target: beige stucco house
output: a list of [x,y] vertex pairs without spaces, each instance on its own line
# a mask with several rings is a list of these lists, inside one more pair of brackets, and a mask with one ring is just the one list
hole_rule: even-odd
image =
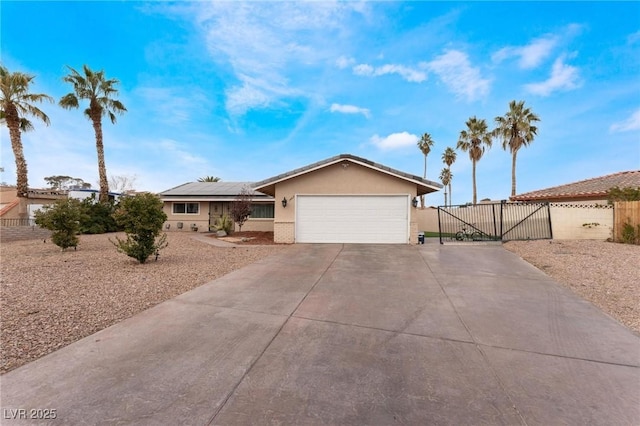
[[236,197],[242,187],[250,185],[253,190],[254,213],[241,229],[249,230],[273,231],[276,243],[416,243],[418,234],[417,213],[417,197],[441,189],[440,184],[349,154],[342,154],[273,177],[253,184],[228,182],[208,183],[189,183],[160,193],[168,219],[164,227],[168,230],[191,230],[206,231],[216,218],[228,211],[230,204]]
[[249,182],[190,182],[162,192],[158,194],[163,202],[163,209],[168,218],[164,226],[166,231],[208,232],[218,219],[225,214],[230,215],[231,204],[245,188],[252,194],[252,215],[242,228],[243,231],[257,231],[272,232],[274,216],[274,198],[268,195],[251,190],[253,183]]

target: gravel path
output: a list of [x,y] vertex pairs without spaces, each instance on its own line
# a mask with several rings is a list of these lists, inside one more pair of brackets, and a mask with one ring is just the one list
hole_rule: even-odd
[[589,301],[623,324],[640,334],[640,246],[589,240],[539,240],[537,241],[516,241],[504,243],[504,248],[510,250],[580,296]]
[[78,250],[63,251],[49,241],[37,240],[8,242],[0,244],[1,267],[0,290],[0,373],[6,372],[49,353],[205,283],[286,248],[282,246],[217,247],[192,238],[190,234],[168,233],[169,246],[162,251],[158,261],[151,260],[141,265],[134,260],[118,252],[109,241],[115,235],[81,235]]

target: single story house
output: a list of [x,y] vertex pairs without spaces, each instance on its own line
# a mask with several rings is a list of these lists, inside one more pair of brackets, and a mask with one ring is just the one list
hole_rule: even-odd
[[164,204],[163,208],[168,218],[164,225],[166,231],[189,231],[208,232],[215,223],[217,219],[226,214],[230,216],[231,203],[246,189],[252,195],[252,212],[250,218],[241,228],[245,231],[255,231],[272,232],[274,217],[274,197],[252,190],[253,182],[190,182],[162,192],[159,195]]
[[[416,243],[418,238],[417,209],[418,196],[440,190],[443,185],[349,154],[341,154],[252,184],[255,212],[243,227],[243,230],[270,230],[274,232],[274,242],[281,243]],[[168,218],[165,229],[187,229],[208,230],[208,225],[213,223],[212,218],[224,213],[230,204],[238,195],[240,187],[249,183],[227,183],[228,187],[223,195],[221,183],[205,183],[200,182],[186,184],[160,193]]]
[[630,171],[625,171],[594,178],[525,193],[510,197],[511,201],[520,201],[543,202],[600,205],[606,205],[608,201],[608,195],[610,190],[615,187],[622,188],[631,187],[640,188],[640,170],[634,170]]

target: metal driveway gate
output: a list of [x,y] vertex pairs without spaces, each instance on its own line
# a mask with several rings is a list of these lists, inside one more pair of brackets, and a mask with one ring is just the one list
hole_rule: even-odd
[[510,203],[504,202],[472,205],[460,205],[448,207],[438,206],[439,235],[441,244],[447,241],[498,241],[521,240],[552,239],[552,233],[549,203]]

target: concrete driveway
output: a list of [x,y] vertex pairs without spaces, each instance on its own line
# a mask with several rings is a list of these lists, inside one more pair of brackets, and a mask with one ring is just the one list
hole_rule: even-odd
[[432,246],[345,245],[297,245],[159,305],[1,377],[2,425],[15,423],[11,418],[43,414],[55,409],[56,424],[219,424],[332,424],[349,425],[434,424],[608,424],[625,425],[640,424],[640,337],[500,246]]

